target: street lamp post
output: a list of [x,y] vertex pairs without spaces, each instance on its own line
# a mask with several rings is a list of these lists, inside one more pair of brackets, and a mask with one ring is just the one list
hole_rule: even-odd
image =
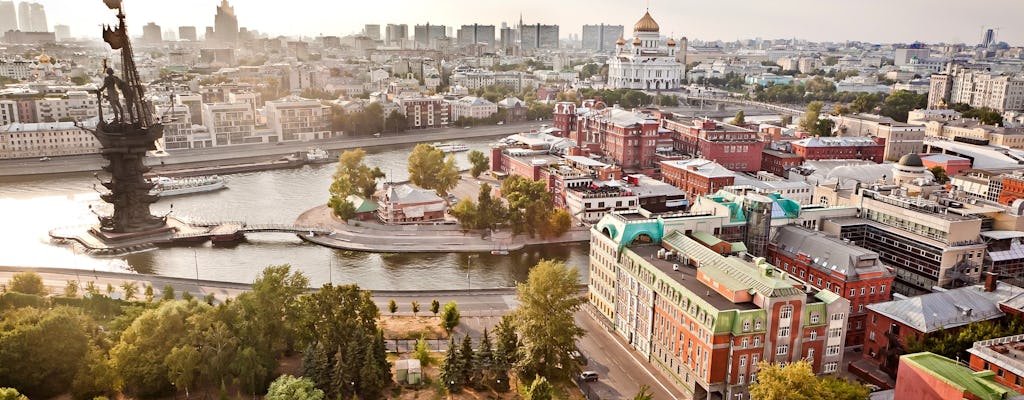
[[451,400],[452,398],[452,393],[455,382],[453,380],[449,382],[448,393],[448,399]]

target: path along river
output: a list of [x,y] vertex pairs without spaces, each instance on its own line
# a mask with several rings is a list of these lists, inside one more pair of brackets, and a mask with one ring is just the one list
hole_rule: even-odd
[[[252,281],[264,266],[287,263],[304,272],[315,286],[330,281],[336,283],[355,283],[364,288],[382,290],[417,290],[508,287],[525,279],[529,268],[542,258],[564,261],[580,270],[582,282],[586,282],[587,244],[536,246],[504,256],[485,254],[382,254],[339,251],[306,243],[291,234],[249,234],[247,241],[231,247],[213,247],[209,243],[195,247],[164,248],[119,258],[94,258],[79,254],[70,247],[50,244],[47,231],[60,226],[91,224],[96,220],[88,206],[105,206],[93,189],[96,179],[89,173],[0,179],[0,265],[73,268],[85,270],[132,271],[177,277],[247,283]],[[228,190],[163,199],[153,206],[154,215],[170,212],[181,218],[203,221],[241,220],[253,224],[276,223],[291,224],[300,213],[326,201],[335,164],[323,164],[301,168],[228,175]],[[372,150],[367,157],[367,164],[378,166],[395,181],[407,180],[405,161],[413,146],[402,146],[387,150]],[[490,138],[463,141],[472,148],[486,152]],[[456,155],[461,167],[469,166],[464,152]]]

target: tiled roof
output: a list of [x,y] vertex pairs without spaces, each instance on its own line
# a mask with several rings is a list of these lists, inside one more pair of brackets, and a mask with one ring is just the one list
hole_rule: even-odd
[[[794,255],[801,253],[808,255],[816,269],[827,271],[831,270],[839,272],[847,276],[847,280],[856,280],[860,273],[873,272],[885,272],[886,270],[879,260],[878,254],[858,246],[844,242],[836,238],[827,236],[823,233],[809,230],[796,225],[786,225],[778,229],[773,241],[780,251]],[[871,260],[870,266],[857,268],[859,262]]]
[[924,333],[961,326],[968,324],[1002,317],[1004,313],[999,309],[999,303],[1012,297],[1012,289],[1021,290],[1006,283],[1000,282],[994,292],[985,292],[981,285],[926,294],[912,298],[868,305],[869,309]]
[[400,204],[425,203],[443,201],[434,191],[419,188],[408,185],[399,185],[388,187],[388,198],[390,202]]

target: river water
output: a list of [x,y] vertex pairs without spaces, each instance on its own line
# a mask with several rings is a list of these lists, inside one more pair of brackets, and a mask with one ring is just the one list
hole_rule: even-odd
[[[580,270],[582,282],[586,281],[588,248],[586,244],[533,246],[503,257],[484,254],[388,254],[341,251],[307,243],[292,235],[276,233],[249,234],[246,241],[229,247],[206,245],[159,249],[118,258],[95,258],[81,254],[71,247],[51,244],[47,232],[52,228],[96,223],[90,208],[106,206],[92,188],[97,181],[91,173],[54,176],[0,179],[0,265],[73,268],[85,270],[124,271],[179,277],[249,283],[266,265],[289,264],[307,275],[315,286],[328,282],[357,284],[364,288],[382,290],[418,290],[508,287],[526,279],[529,268],[541,259],[557,259]],[[182,219],[200,221],[222,221],[241,220],[253,224],[279,223],[290,224],[304,211],[326,202],[334,163],[291,169],[227,175],[228,189],[215,192],[173,197],[159,201],[152,208],[154,215],[169,213]],[[368,151],[366,164],[380,167],[394,181],[407,180],[405,161],[413,146],[401,146],[393,149]],[[462,141],[473,149],[487,151],[490,138]],[[464,151],[456,156],[461,167],[469,168]]]

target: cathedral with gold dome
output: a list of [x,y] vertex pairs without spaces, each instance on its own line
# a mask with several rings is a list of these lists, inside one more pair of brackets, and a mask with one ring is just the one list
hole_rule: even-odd
[[635,25],[632,39],[628,41],[624,38],[618,39],[614,56],[607,61],[609,65],[607,86],[612,89],[661,90],[677,90],[681,87],[684,65],[679,58],[685,54],[687,43],[685,37],[678,43],[672,38],[662,41],[660,33],[660,27],[648,11]]

